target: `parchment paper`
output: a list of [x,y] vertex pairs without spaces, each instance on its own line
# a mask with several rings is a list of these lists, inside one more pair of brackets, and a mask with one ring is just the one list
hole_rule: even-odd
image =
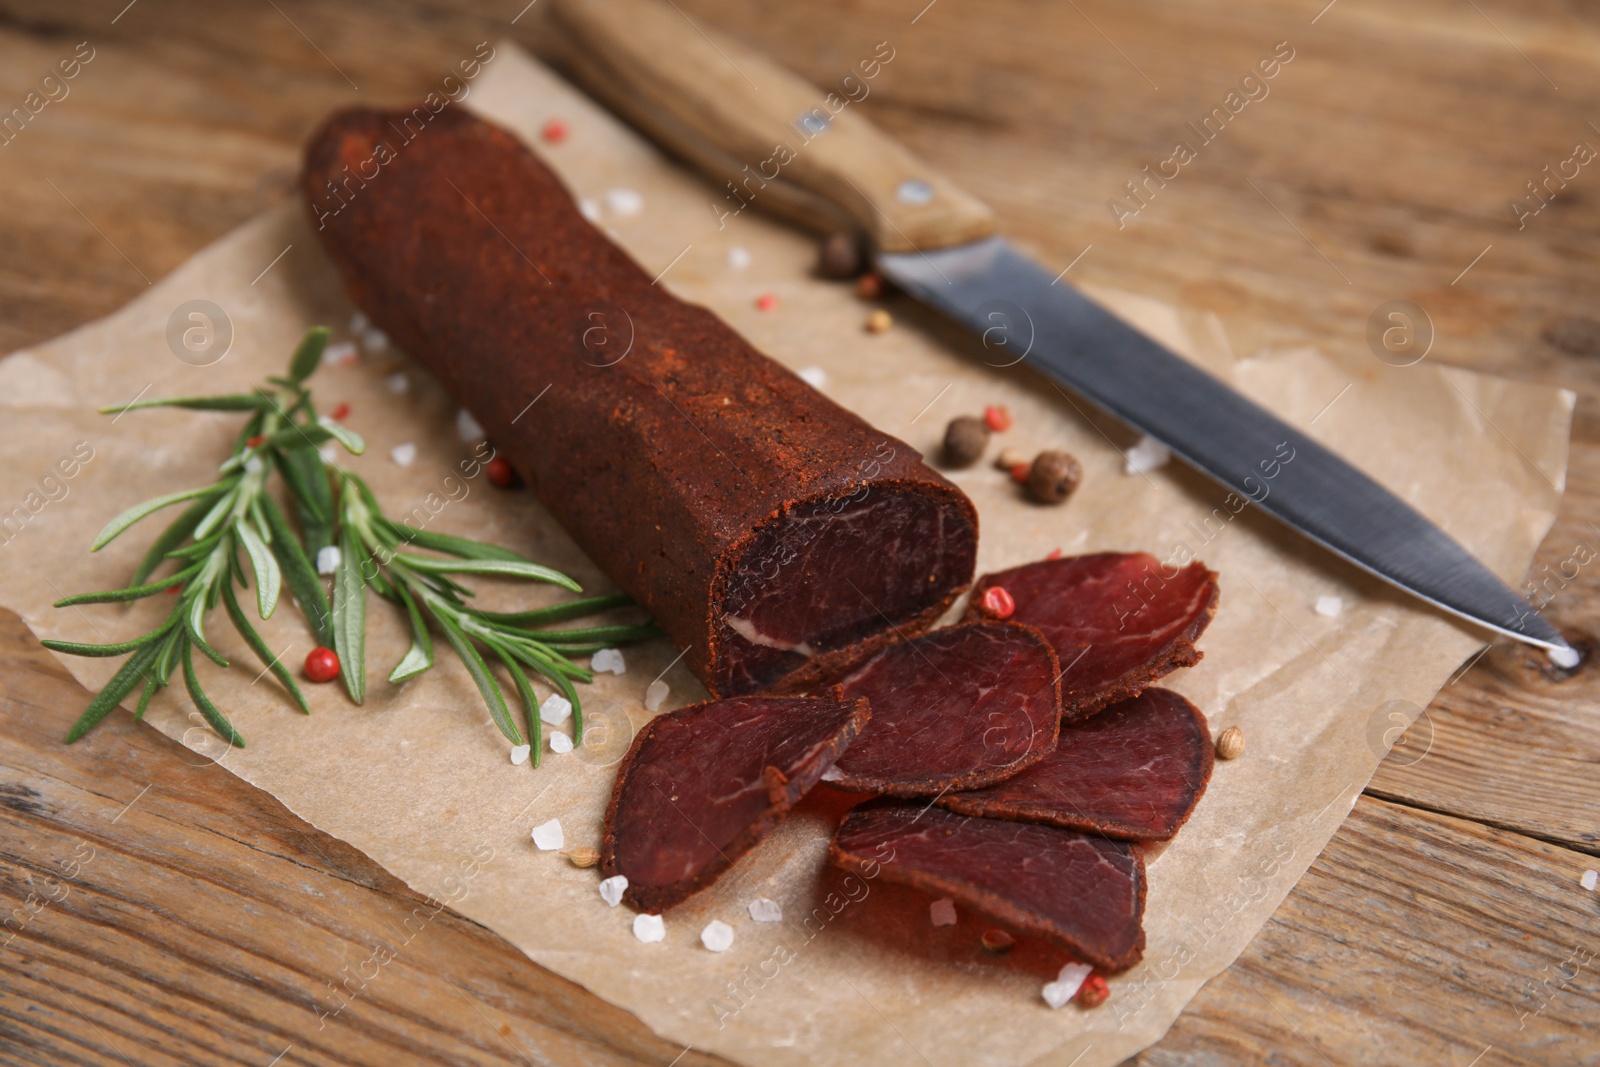
[[[1061,960],[1028,948],[997,958],[976,948],[983,924],[965,912],[954,927],[932,928],[924,899],[886,885],[846,884],[822,869],[836,804],[810,803],[722,883],[668,914],[663,944],[635,941],[627,908],[609,909],[595,892],[599,875],[531,845],[530,828],[559,816],[569,847],[596,843],[616,761],[644,720],[643,689],[664,670],[672,708],[704,697],[664,640],[626,650],[628,670],[585,689],[591,742],[538,768],[516,766],[454,657],[400,689],[381,680],[407,646],[400,620],[382,603],[370,608],[370,698],[354,708],[334,686],[310,687],[315,714],[299,716],[216,612],[211,634],[236,667],[199,669],[250,745],[231,752],[206,730],[180,685],[167,689],[149,709],[148,723],[277,797],[311,823],[361,849],[408,883],[500,933],[540,964],[585,985],[672,1039],[749,1064],[1111,1064],[1158,1040],[1201,984],[1235,958],[1329,839],[1401,728],[1484,638],[1302,543],[1250,508],[1233,517],[1221,491],[1174,464],[1142,476],[1123,473],[1128,432],[1096,419],[1029,371],[984,368],[979,346],[898,299],[893,330],[868,336],[852,287],[812,279],[813,239],[747,212],[720,230],[707,203],[715,194],[516,48],[502,44],[465,103],[537,143],[540,124],[559,116],[572,130],[567,143],[538,148],[643,266],[681,296],[708,305],[777,360],[826,373],[825,393],[930,453],[950,416],[1005,402],[1017,419],[1004,444],[1068,449],[1084,464],[1084,485],[1065,507],[1031,506],[988,464],[953,475],[982,513],[981,571],[1065,552],[1142,548],[1167,559],[1188,549],[1221,573],[1223,596],[1199,666],[1169,680],[1222,727],[1240,725],[1247,740],[1243,758],[1221,764],[1198,811],[1171,846],[1150,851],[1146,962],[1114,981],[1104,1008],[1049,1010],[1039,993]],[[144,396],[240,390],[280,369],[304,328],[326,322],[346,337],[351,310],[295,203],[240,226],[118,313],[0,363],[1,600],[41,636],[107,642],[143,632],[165,603],[52,610],[62,594],[121,585],[155,529],[139,528],[93,557],[87,545],[108,517],[149,496],[208,482],[238,423],[232,416],[163,412],[97,416],[94,407]],[[1218,324],[1130,294],[1100,293],[1109,306],[1370,470],[1515,583],[1553,520],[1564,476],[1572,395],[1423,364],[1389,369],[1364,352],[1337,357],[1306,349],[1234,357]],[[457,471],[471,449],[455,433],[455,405],[405,357],[393,352],[323,369],[313,383],[325,411],[342,400],[371,450],[351,461],[394,515],[422,508],[432,528],[492,539],[570,572],[594,592],[611,586],[527,493],[501,493]],[[175,308],[199,298],[223,308],[234,332],[227,356],[203,368],[176,358],[166,336]],[[262,631],[297,666],[312,642],[287,609]],[[712,917],[734,926],[734,949],[714,955],[697,938]],[[94,690],[117,662],[64,657],[66,668]],[[756,895],[781,901],[785,922],[755,924],[745,910]],[[318,993],[326,1026],[362,1009],[358,990],[350,1004]],[[554,594],[524,587],[484,593],[492,603],[544,602]],[[643,211],[621,216],[604,194],[620,187],[643,195]],[[414,465],[397,466],[389,450],[408,441],[418,447]],[[1343,598],[1334,618],[1312,610],[1321,595]],[[558,406],[534,406],[529,418],[560,418]],[[729,265],[735,246],[751,255],[745,270]],[[769,313],[753,302],[768,291],[779,301]]]

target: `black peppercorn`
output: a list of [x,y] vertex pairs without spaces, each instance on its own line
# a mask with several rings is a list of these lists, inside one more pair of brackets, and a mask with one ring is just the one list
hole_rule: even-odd
[[982,419],[974,416],[958,416],[948,424],[943,441],[943,457],[946,465],[953,468],[964,468],[972,466],[980,459],[987,445],[990,431]]
[[1082,472],[1078,461],[1068,453],[1057,451],[1043,451],[1035,458],[1029,471],[1027,485],[1029,495],[1038,502],[1051,504],[1063,502],[1076,488],[1081,480]]

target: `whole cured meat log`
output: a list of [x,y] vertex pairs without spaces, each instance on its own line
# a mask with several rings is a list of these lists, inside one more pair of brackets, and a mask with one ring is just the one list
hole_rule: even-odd
[[919,802],[879,802],[852,809],[830,844],[830,861],[845,869],[948,896],[1013,929],[1049,938],[1083,961],[1108,970],[1122,970],[1140,961],[1145,940],[1142,924],[1146,883],[1139,846],[1055,827],[957,815]]
[[554,175],[510,133],[453,107],[434,115],[420,107],[411,113],[355,109],[334,114],[308,146],[302,182],[314,226],[361,310],[430,369],[479,422],[568,532],[612,579],[651,612],[713,695],[805,688],[881,646],[893,632],[921,633],[972,580],[978,517],[967,496],[922,463],[916,451],[841,408],[755,349],[707,310],[674,299],[585,219]]
[[1115,704],[1090,718],[1063,726],[1055,752],[1016,776],[984,789],[944,795],[937,803],[961,814],[1041,822],[1132,840],[1163,840],[1173,837],[1193,811],[1209,782],[1214,762],[1213,747],[1205,717],[1194,705],[1173,691],[1152,687],[1130,700]]
[[1172,670],[1197,664],[1202,657],[1194,644],[1215,613],[1218,595],[1217,575],[1199,562],[1169,568],[1147,553],[1101,553],[1038,562],[983,576],[976,585],[966,618],[983,618],[983,594],[993,586],[1003,586],[1016,604],[1010,619],[1037,627],[1051,643],[1065,671],[1061,688],[1065,721],[1085,718],[1107,705],[1129,698]]
[[607,813],[601,856],[604,873],[628,877],[624,899],[641,910],[657,911],[675,904],[711,882],[767,835],[844,751],[870,717],[866,700],[745,696],[702,703],[654,718],[637,736],[621,766]]
[[1045,758],[1054,749],[1060,726],[1060,668],[1049,644],[1036,629],[1008,622],[991,621],[946,628],[887,646],[841,682],[846,698],[865,697],[872,706],[872,719],[826,779],[844,789],[900,796],[931,796],[955,789],[971,789],[1005,779]]

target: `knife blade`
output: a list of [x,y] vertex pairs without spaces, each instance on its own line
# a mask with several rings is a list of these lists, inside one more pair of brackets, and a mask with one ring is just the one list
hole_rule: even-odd
[[1430,603],[1497,632],[1548,649],[1566,648],[1566,642],[1528,603],[1456,541],[1404,501],[1327,448],[1109,312],[996,236],[937,251],[882,254],[876,260],[884,274],[906,291],[981,335],[989,335],[1011,360],[1028,363],[1124,423],[1156,439],[1196,469],[1343,558]]
[[1191,466],[1344,559],[1443,610],[1517,640],[1573,656],[1565,640],[1522,597],[1433,522],[1329,449],[1110,313],[1018,251],[1000,235],[991,209],[943,178],[853,110],[897,52],[886,40],[855,61],[835,92],[826,93],[661,0],[554,0],[553,27],[567,39],[567,66],[593,94],[720,184],[710,208],[719,230],[751,206],[824,230],[851,224],[869,239],[880,271],[903,290],[988,340],[1002,337],[1007,356],[1021,348],[1020,359],[1116,418],[1160,442]]

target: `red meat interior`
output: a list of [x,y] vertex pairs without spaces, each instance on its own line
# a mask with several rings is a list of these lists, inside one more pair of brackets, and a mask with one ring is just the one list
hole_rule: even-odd
[[918,616],[970,580],[976,554],[976,532],[967,516],[946,500],[889,486],[872,486],[853,496],[806,503],[763,527],[724,588],[722,625],[725,654],[720,681],[724,693],[750,692],[772,684],[816,655],[839,649]]

